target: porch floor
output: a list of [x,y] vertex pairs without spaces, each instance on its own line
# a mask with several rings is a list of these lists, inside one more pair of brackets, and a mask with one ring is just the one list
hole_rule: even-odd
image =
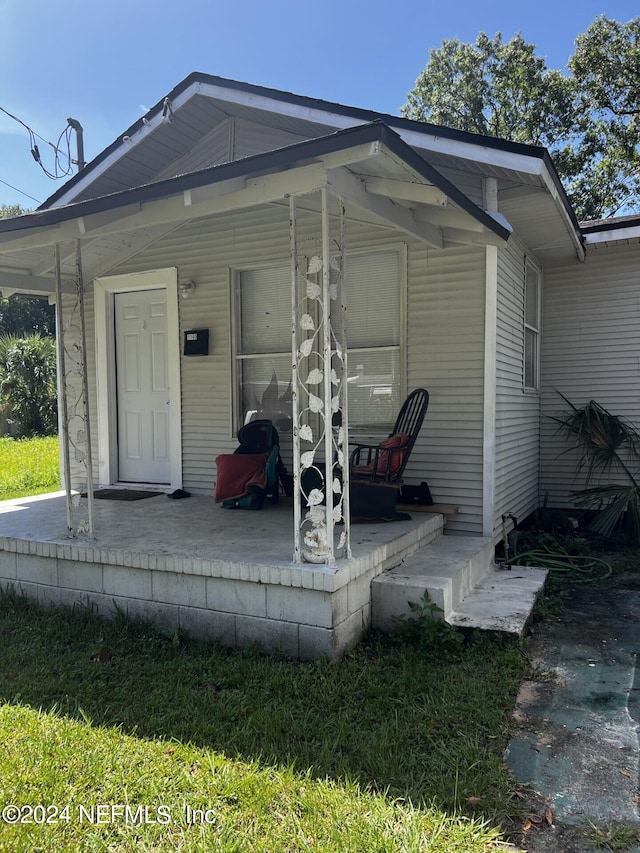
[[[64,492],[49,494],[0,502],[0,547],[5,547],[9,539],[41,544],[29,548],[27,553],[51,554],[46,545],[65,546],[65,550],[79,550],[86,561],[104,561],[107,551],[111,556],[110,563],[114,554],[145,555],[156,560],[178,558],[236,564],[287,567],[293,566],[293,513],[290,505],[267,505],[260,511],[224,510],[209,497],[193,495],[187,499],[171,500],[164,494],[136,501],[94,500],[94,538],[81,533],[74,537],[69,536],[66,527],[66,509]],[[353,559],[359,561],[377,549],[425,525],[425,516],[416,514],[411,520],[382,524],[375,523],[351,525]],[[350,561],[338,558],[336,562],[338,567]],[[318,570],[318,566],[307,565],[309,570]],[[435,519],[428,516],[427,525]]]

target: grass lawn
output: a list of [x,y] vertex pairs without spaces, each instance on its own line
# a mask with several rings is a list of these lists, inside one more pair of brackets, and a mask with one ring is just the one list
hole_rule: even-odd
[[[521,807],[520,793],[501,763],[508,719],[526,666],[521,650],[507,643],[485,637],[460,644],[446,628],[419,630],[401,640],[372,636],[339,662],[303,663],[161,635],[148,625],[120,618],[107,623],[88,610],[43,609],[10,591],[0,594],[0,807],[0,853],[44,851],[229,851],[359,853],[473,853],[504,848],[497,826]],[[21,441],[0,438],[0,499],[59,489],[56,438]]]
[[[507,722],[524,668],[521,651],[506,643],[485,638],[454,647],[434,636],[425,644],[371,638],[339,662],[300,663],[250,652],[230,651],[179,637],[165,638],[146,624],[119,619],[109,624],[88,611],[47,610],[7,592],[0,599],[0,803],[23,807],[0,822],[0,851],[267,851],[271,853],[431,851],[470,853],[502,847],[495,825],[518,806],[515,785],[501,764]],[[26,823],[9,824],[16,814]]]
[[59,490],[60,484],[58,445],[58,436],[17,440],[7,437],[0,437],[0,500],[21,497]]

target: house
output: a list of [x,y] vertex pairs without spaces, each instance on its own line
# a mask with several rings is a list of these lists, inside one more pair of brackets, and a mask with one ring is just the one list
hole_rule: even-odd
[[[345,457],[348,440],[385,436],[408,389],[429,388],[431,405],[405,474],[409,483],[427,480],[436,502],[458,508],[447,520],[448,535],[482,540],[483,553],[502,537],[513,516],[522,520],[539,506],[543,488],[565,500],[541,417],[553,404],[549,389],[560,375],[572,395],[593,349],[576,306],[592,316],[603,290],[619,287],[612,270],[622,269],[631,292],[638,245],[637,225],[580,228],[546,150],[443,128],[194,72],[33,213],[0,222],[0,287],[3,293],[44,293],[57,301],[61,334],[64,471],[69,490],[87,492],[90,516],[93,488],[135,484],[210,497],[216,485],[216,456],[235,450],[237,429],[257,411],[279,425],[284,460],[296,476],[308,464]],[[238,643],[240,617],[277,621],[272,613],[321,606],[282,595],[284,588],[322,592],[325,612],[314,628],[324,639],[302,644],[300,627],[265,644],[305,656],[336,654],[358,639],[371,621],[371,586],[380,574],[434,538],[424,518],[401,546],[355,558],[349,512],[316,512],[311,522],[296,500],[289,518],[293,568],[280,565],[278,579],[256,567],[242,580],[278,587],[255,611],[236,606],[233,630]],[[66,546],[50,538],[36,558],[101,564],[103,573],[94,590],[66,581],[64,601],[78,589],[108,597],[103,568],[129,561],[131,569],[148,570],[148,559],[105,556],[98,547]],[[2,533],[8,565],[3,577],[37,585],[37,594],[60,597],[60,565],[45,586],[16,567],[31,549]],[[208,578],[188,606],[223,595]],[[563,341],[571,343],[576,386],[569,381]],[[167,592],[162,605],[184,607],[184,582],[175,600]],[[74,500],[67,500],[68,530],[76,532]],[[232,572],[207,562],[194,575]],[[580,284],[588,278],[595,307],[591,309]],[[154,584],[146,578],[138,597],[143,601]],[[339,433],[331,427],[339,410],[344,424]],[[257,566],[264,540],[252,543]]]

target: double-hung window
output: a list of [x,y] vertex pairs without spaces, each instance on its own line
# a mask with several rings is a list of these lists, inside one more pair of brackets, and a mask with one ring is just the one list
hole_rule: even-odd
[[348,388],[349,422],[351,430],[363,432],[387,432],[392,428],[404,395],[404,372],[403,368],[404,338],[403,305],[405,255],[402,247],[390,247],[379,250],[348,253],[346,259],[347,308]]
[[235,318],[234,330],[235,346],[235,423],[236,429],[254,418],[270,418],[280,431],[291,430],[291,384],[292,370],[291,347],[291,278],[290,265],[285,263],[280,265],[237,271],[234,276]]
[[526,258],[525,265],[524,313],[524,390],[539,390],[540,356],[541,302],[541,278],[540,271]]
[[[348,384],[350,428],[362,431],[386,431],[392,426],[404,394],[403,361],[404,249],[396,246],[378,250],[352,251],[346,255]],[[289,263],[234,272],[234,313],[235,423],[237,427],[257,416],[271,419],[280,431],[291,429],[291,276]],[[332,324],[335,333],[340,334],[341,316],[336,309]]]

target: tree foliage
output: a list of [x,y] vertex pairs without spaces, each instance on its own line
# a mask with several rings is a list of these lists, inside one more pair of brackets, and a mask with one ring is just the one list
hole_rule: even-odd
[[561,73],[547,69],[545,61],[535,55],[535,46],[525,42],[519,33],[505,44],[499,32],[491,39],[482,31],[474,44],[465,44],[456,39],[442,41],[442,47],[431,51],[428,65],[420,75],[402,111],[405,116],[467,131],[529,144],[548,145],[553,143],[558,134],[564,134],[570,125],[573,102],[569,81]]
[[526,42],[519,33],[505,43],[500,32],[492,38],[481,32],[473,45],[456,40],[444,40],[441,47],[430,51],[427,66],[418,78],[401,113],[406,117],[527,144],[542,145],[549,149],[579,219],[602,218],[640,205],[640,99],[640,17],[622,25],[601,15],[576,41],[576,49],[568,64],[569,73],[547,68],[546,61],[537,55],[535,45]]
[[7,299],[0,297],[0,334],[8,334],[22,337],[37,333],[43,336],[55,337],[55,307],[49,304],[46,297],[16,295]]
[[50,337],[37,334],[21,339],[11,335],[0,336],[0,396],[10,404],[10,422],[15,423],[19,436],[46,435],[54,434],[57,430],[56,363],[55,341]]
[[[8,298],[0,297],[0,335],[15,335],[21,337],[36,333],[46,336],[55,336],[55,311],[54,306],[48,304],[48,300],[44,297],[20,295],[16,294]],[[23,214],[27,212],[17,204],[9,206],[2,203],[0,207],[0,218],[6,218]],[[2,277],[0,272],[0,288],[2,284]]]
[[639,207],[640,195],[640,17],[622,24],[600,15],[576,41],[576,47],[568,65],[574,81],[578,122],[585,165],[580,174],[574,177],[572,192],[577,201],[588,212],[588,218],[598,218],[614,214],[624,208]]

